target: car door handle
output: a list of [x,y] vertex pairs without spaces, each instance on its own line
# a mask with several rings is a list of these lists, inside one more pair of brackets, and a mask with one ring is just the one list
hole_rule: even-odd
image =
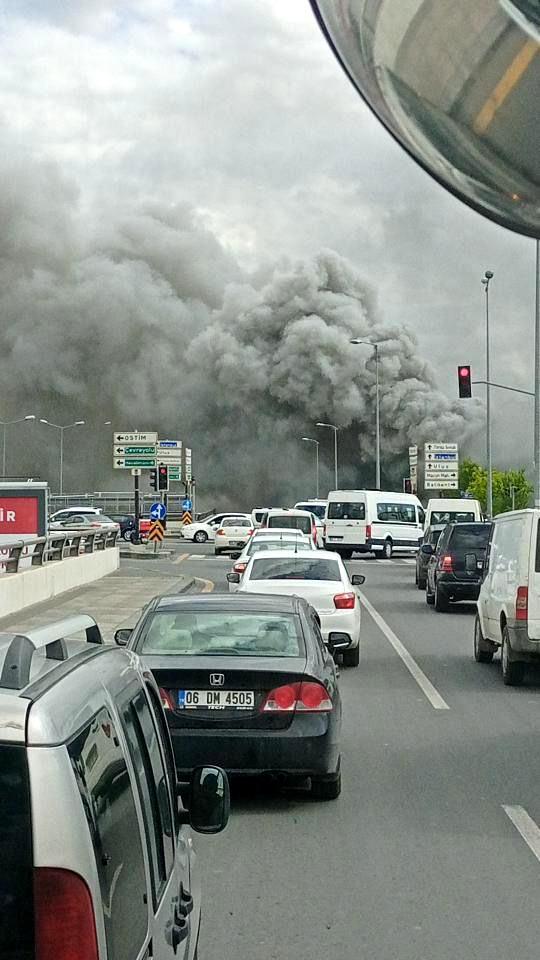
[[185,918],[192,912],[194,905],[193,898],[189,891],[180,884],[180,893],[179,902],[175,910],[175,922],[179,922],[179,918]]
[[175,917],[174,921],[169,928],[170,932],[170,942],[175,954],[176,953],[179,945],[189,936],[190,930],[190,921],[182,917],[177,917],[175,910]]

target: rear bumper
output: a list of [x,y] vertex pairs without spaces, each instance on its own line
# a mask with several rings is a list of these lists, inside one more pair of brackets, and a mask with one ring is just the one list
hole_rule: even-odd
[[477,600],[481,589],[481,582],[461,581],[454,578],[449,579],[439,576],[438,581],[439,587],[447,597],[459,600]]
[[521,623],[515,622],[511,625],[510,621],[507,626],[510,636],[510,642],[512,651],[520,653],[519,659],[537,663],[540,658],[540,640],[533,640],[529,638],[526,623]]
[[329,634],[332,632],[338,632],[347,634],[350,638],[350,647],[354,648],[358,645],[360,638],[360,618],[358,614],[358,598],[356,610],[345,610],[332,612],[327,614],[319,612],[321,623],[321,630],[324,640],[328,641]]
[[196,766],[207,764],[222,766],[229,773],[256,775],[266,773],[308,776],[331,773],[336,770],[339,754],[338,724],[326,714],[311,714],[300,717],[296,716],[288,729],[283,731],[245,730],[232,730],[222,731],[214,729],[172,728],[171,733],[177,768],[183,774],[189,774]]

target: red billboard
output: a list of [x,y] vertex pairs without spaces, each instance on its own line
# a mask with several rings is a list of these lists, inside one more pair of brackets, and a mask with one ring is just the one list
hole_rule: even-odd
[[24,535],[38,536],[40,527],[39,508],[39,499],[37,495],[12,497],[0,495],[0,534],[13,536]]

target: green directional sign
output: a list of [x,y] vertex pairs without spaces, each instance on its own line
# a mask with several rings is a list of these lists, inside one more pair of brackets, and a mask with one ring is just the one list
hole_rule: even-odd
[[136,457],[129,456],[125,457],[113,457],[113,467],[116,469],[121,469],[144,468],[151,469],[156,467],[156,461],[155,457],[151,457],[147,458],[143,457]]
[[114,450],[115,455],[120,457],[131,456],[150,456],[155,457],[155,453],[156,449],[155,445],[128,446],[120,445],[115,445]]
[[181,467],[178,466],[174,467],[168,467],[168,479],[173,482],[177,482],[181,481]]

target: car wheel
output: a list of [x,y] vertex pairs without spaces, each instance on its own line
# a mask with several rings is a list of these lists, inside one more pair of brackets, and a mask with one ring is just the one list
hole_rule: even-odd
[[195,533],[194,538],[193,538],[195,542],[200,543],[205,543],[208,539],[208,535],[206,531],[200,530]]
[[353,550],[341,550],[340,553],[341,557],[346,560],[350,560],[351,559],[353,554]]
[[481,663],[491,663],[494,655],[494,650],[490,647],[488,648],[482,633],[480,621],[478,614],[477,614],[475,619],[474,630],[474,657],[476,662]]
[[511,659],[511,648],[509,638],[508,628],[506,624],[502,631],[501,665],[503,682],[505,685],[514,686],[521,684],[523,677],[525,664],[521,661]]
[[417,581],[417,585],[419,590],[425,590],[427,585],[425,579],[418,579]]
[[343,651],[343,665],[346,667],[358,667],[360,660],[360,643],[356,647]]
[[429,591],[429,583],[426,583],[426,592],[425,596],[426,602],[428,605],[433,606],[435,602],[435,595]]
[[221,551],[217,549],[215,549],[215,556],[219,556],[221,555]]
[[387,560],[391,559],[393,551],[393,547],[391,539],[387,539],[384,544],[382,552],[382,557]]
[[131,541],[133,535],[133,531],[129,530],[125,530],[122,535],[122,539],[127,542]]
[[341,771],[339,768],[337,773],[331,777],[318,778],[314,777],[311,778],[311,797],[316,800],[328,801],[337,799],[340,795],[342,786],[341,777]]
[[437,582],[435,588],[434,605],[436,610],[439,612],[443,612],[447,611],[449,607],[449,603],[448,598],[441,588]]

